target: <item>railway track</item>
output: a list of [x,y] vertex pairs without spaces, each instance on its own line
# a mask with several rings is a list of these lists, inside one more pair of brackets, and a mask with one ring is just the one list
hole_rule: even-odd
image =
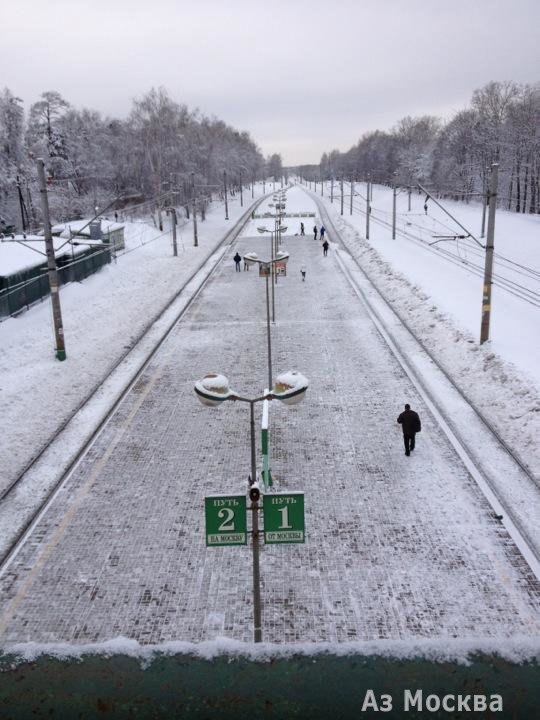
[[[439,245],[427,242],[421,235],[398,225],[395,233],[421,247],[425,250],[478,277],[483,278],[484,273],[483,258],[483,251],[468,239],[457,240],[456,249],[455,253]],[[540,271],[516,262],[495,252],[495,264],[509,273],[521,277],[519,282],[496,271],[493,274],[493,285],[503,290],[509,294],[535,307],[540,307],[540,292],[534,288],[524,284],[526,279],[536,285],[540,284]],[[372,209],[370,222],[374,222],[382,227],[392,229],[392,223],[376,215],[379,211]],[[358,203],[353,200],[353,207],[356,212],[365,217],[367,211]],[[428,233],[428,229],[405,219],[407,226],[417,227],[420,233]],[[469,258],[469,254],[483,261],[479,264],[475,263]],[[455,232],[443,223],[439,223],[449,232]]]
[[[424,344],[415,334],[405,317],[390,305],[365,273],[357,259],[352,248],[344,241],[323,204],[312,192],[311,196],[317,204],[322,221],[346,252],[365,281],[364,287],[360,286],[342,259],[338,258],[340,266],[355,290],[366,306],[378,330],[389,346],[394,355],[422,396],[439,422],[441,427],[456,450],[492,507],[496,517],[501,517],[509,533],[536,576],[540,581],[540,544],[501,490],[500,483],[496,482],[492,468],[487,467],[480,455],[463,434],[424,381],[420,373],[400,346],[404,346],[403,334],[399,337],[389,319],[395,315],[400,325],[413,343],[418,346],[460,399],[467,406],[487,435],[498,448],[500,460],[512,465],[523,484],[528,486],[531,494],[535,496],[537,503],[540,499],[540,482],[520,456],[504,440],[494,425],[468,397]],[[375,293],[377,300],[375,305],[369,293]]]
[[[374,306],[344,263],[340,260],[343,271],[368,309],[375,325],[404,369],[417,387],[471,474],[478,484],[497,516],[502,515],[505,527],[536,577],[540,581],[540,549],[528,529],[495,484],[493,478],[461,436],[448,415],[440,406],[436,397],[424,384],[416,369],[409,364],[405,355],[400,348],[400,339]],[[223,248],[201,280],[185,306],[177,316],[161,339],[153,348],[102,421],[54,484],[11,536],[9,544],[0,550],[0,570],[6,567],[23,539],[39,521],[56,494],[73,469],[95,440],[106,423],[120,403],[133,386],[173,328],[192,302],[207,284],[228,248],[234,241],[249,218],[252,206],[221,243],[214,249]],[[403,328],[421,348],[475,415],[506,458],[517,470],[538,496],[539,483],[522,460],[504,441],[493,426],[468,399],[429,352],[422,342],[418,340],[404,318],[394,311],[368,279],[354,255],[340,236],[322,203],[316,197],[312,196],[326,225],[345,249],[359,271],[370,285],[370,291],[377,294],[379,302],[385,304],[389,312],[397,315]],[[6,504],[26,475],[28,469],[11,487],[0,502],[0,516]],[[62,431],[62,426],[46,446],[51,445]],[[194,280],[204,264],[189,279]],[[43,448],[40,456],[48,449]],[[177,295],[186,287],[187,282]],[[32,464],[39,460],[37,456]]]
[[[113,364],[109,370],[107,377],[99,380],[63,421],[27,465],[0,493],[0,526],[3,530],[4,542],[0,541],[0,569],[6,563],[25,534],[30,530],[61,486],[94,441],[115,411],[178,322],[198,295],[207,284],[228,248],[234,241],[250,218],[251,212],[264,200],[264,196],[253,203],[220,242],[219,241],[163,308],[147,323],[128,349]],[[63,468],[53,483],[43,494],[21,521],[8,540],[6,528],[12,527],[12,522],[4,520],[21,508],[16,496],[18,492],[27,497],[33,488],[23,489],[25,480],[57,442],[71,422],[98,394],[104,387],[108,379],[128,358],[130,354],[145,338],[160,319],[164,317],[193,281],[197,283],[197,287],[179,313],[175,315],[166,331],[146,355],[124,386],[121,392],[110,406],[101,420],[93,429],[83,444]],[[216,256],[210,268],[204,268],[214,256]]]

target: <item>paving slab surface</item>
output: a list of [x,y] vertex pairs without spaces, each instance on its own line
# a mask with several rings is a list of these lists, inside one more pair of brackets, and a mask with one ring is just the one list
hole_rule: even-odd
[[[367,640],[381,638],[481,638],[539,634],[539,588],[527,565],[373,325],[331,254],[324,258],[320,244],[308,236],[285,238],[291,256],[286,277],[277,284],[277,322],[272,331],[274,371],[297,368],[311,380],[305,402],[292,408],[272,402],[270,440],[275,489],[306,492],[306,544],[262,548],[263,639],[276,642]],[[232,255],[254,249],[263,258],[269,239],[241,238],[117,410],[112,419],[50,505],[0,578],[0,642],[90,642],[125,636],[146,644],[175,640],[201,641],[221,635],[248,641],[252,639],[251,554],[249,547],[206,548],[204,529],[204,497],[215,493],[244,493],[250,465],[248,405],[227,402],[217,409],[205,409],[194,396],[193,383],[208,371],[222,371],[240,393],[257,396],[267,383],[264,281],[254,270],[235,272]],[[406,401],[420,413],[424,425],[412,457],[405,457],[397,416]],[[300,265],[307,266],[306,282],[301,282]]]

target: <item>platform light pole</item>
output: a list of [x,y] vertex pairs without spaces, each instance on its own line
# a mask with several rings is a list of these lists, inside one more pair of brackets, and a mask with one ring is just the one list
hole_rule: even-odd
[[64,361],[67,357],[66,352],[59,291],[58,277],[52,233],[45,175],[44,163],[43,159],[37,159],[37,165],[38,181],[43,213],[44,229],[44,236],[46,252],[49,283],[55,336],[56,350],[56,358],[60,361]]
[[[199,400],[206,406],[218,407],[223,402],[228,400],[249,403],[250,407],[250,459],[251,473],[248,479],[248,495],[251,501],[252,539],[252,573],[253,595],[254,643],[262,642],[262,605],[260,581],[260,558],[259,519],[258,514],[261,508],[259,502],[261,494],[256,469],[256,453],[254,407],[256,403],[266,400],[276,399],[288,405],[297,404],[303,400],[310,382],[302,374],[295,371],[290,371],[277,376],[274,389],[270,380],[269,391],[260,397],[252,398],[244,397],[230,389],[228,379],[223,375],[216,373],[210,373],[195,384],[194,389]],[[280,380],[287,380],[287,389],[281,390]]]
[[[259,264],[260,268],[264,271],[266,290],[266,320],[267,342],[267,359],[269,388],[271,384],[272,374],[272,358],[271,341],[270,318],[270,305],[269,278],[271,275],[271,270],[277,261],[287,264],[289,255],[286,251],[278,251],[277,256],[269,260],[260,260],[254,252],[244,254],[244,260],[248,265],[253,264]],[[272,317],[272,322],[276,322],[274,313]]]

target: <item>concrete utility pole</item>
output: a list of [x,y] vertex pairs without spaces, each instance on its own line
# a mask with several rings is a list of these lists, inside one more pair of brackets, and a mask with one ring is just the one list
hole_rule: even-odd
[[172,220],[172,225],[173,247],[173,254],[176,258],[178,256],[177,243],[177,220],[176,211],[172,206],[170,209]]
[[487,198],[486,195],[486,180],[485,173],[483,177],[482,198],[482,215],[481,230],[480,237],[483,238],[485,237],[485,227]]
[[353,213],[353,206],[354,186],[354,180],[351,176],[351,183],[350,181],[351,187],[350,206],[350,215],[354,214]]
[[197,207],[195,193],[195,185],[194,172],[191,172],[192,198],[192,205],[193,227],[193,243],[196,248],[198,245],[198,241],[197,218]]
[[198,247],[198,240],[197,217],[197,202],[195,196],[193,199],[193,207],[192,211],[193,217],[193,241],[194,247]]
[[321,179],[321,197],[323,197],[324,185],[324,181],[325,180]]
[[240,169],[239,173],[240,191],[240,204],[242,208],[243,206],[243,193],[242,176],[242,172]]
[[334,179],[332,176],[331,181],[331,193],[330,200],[331,198],[331,203],[333,203],[334,195]]
[[37,167],[39,188],[42,204],[44,227],[44,234],[50,291],[51,297],[56,346],[56,358],[61,361],[66,359],[65,343],[60,301],[57,271],[50,219],[49,207],[47,194],[44,164],[43,159],[37,159]]
[[344,211],[344,198],[343,181],[343,177],[340,181],[341,204],[341,211],[340,213],[343,217]]
[[252,174],[251,185],[251,196],[253,200],[254,198],[254,179]]
[[392,226],[392,239],[396,239],[396,209],[397,189],[394,181],[393,190],[393,203]]
[[483,290],[481,327],[480,338],[480,345],[490,339],[489,337],[491,306],[492,275],[493,264],[494,244],[495,217],[497,200],[498,184],[498,175],[499,165],[497,163],[492,165],[491,180],[491,185],[489,195],[489,206],[486,247],[484,279]]
[[223,173],[224,192],[225,208],[225,220],[229,220],[228,208],[227,187],[227,174],[225,170]]
[[411,186],[409,186],[408,189],[408,210],[410,213],[411,209]]
[[371,210],[370,205],[370,180],[368,179],[366,186],[366,239],[369,239],[370,225],[370,214]]

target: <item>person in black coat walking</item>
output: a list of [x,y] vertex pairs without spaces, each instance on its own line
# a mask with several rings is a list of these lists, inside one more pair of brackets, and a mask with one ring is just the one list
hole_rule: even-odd
[[313,230],[314,236],[314,240],[317,240],[318,230],[317,226],[314,226]]
[[323,256],[327,256],[327,253],[329,248],[329,244],[327,240],[325,240],[322,245],[323,249]]
[[237,252],[234,257],[233,259],[235,263],[235,267],[236,271],[241,272],[240,263],[242,259],[238,252]]
[[402,425],[405,450],[405,455],[409,456],[411,451],[413,451],[415,447],[415,437],[416,433],[421,431],[421,424],[419,416],[415,411],[411,410],[409,404],[405,404],[405,410],[397,417],[397,423]]

